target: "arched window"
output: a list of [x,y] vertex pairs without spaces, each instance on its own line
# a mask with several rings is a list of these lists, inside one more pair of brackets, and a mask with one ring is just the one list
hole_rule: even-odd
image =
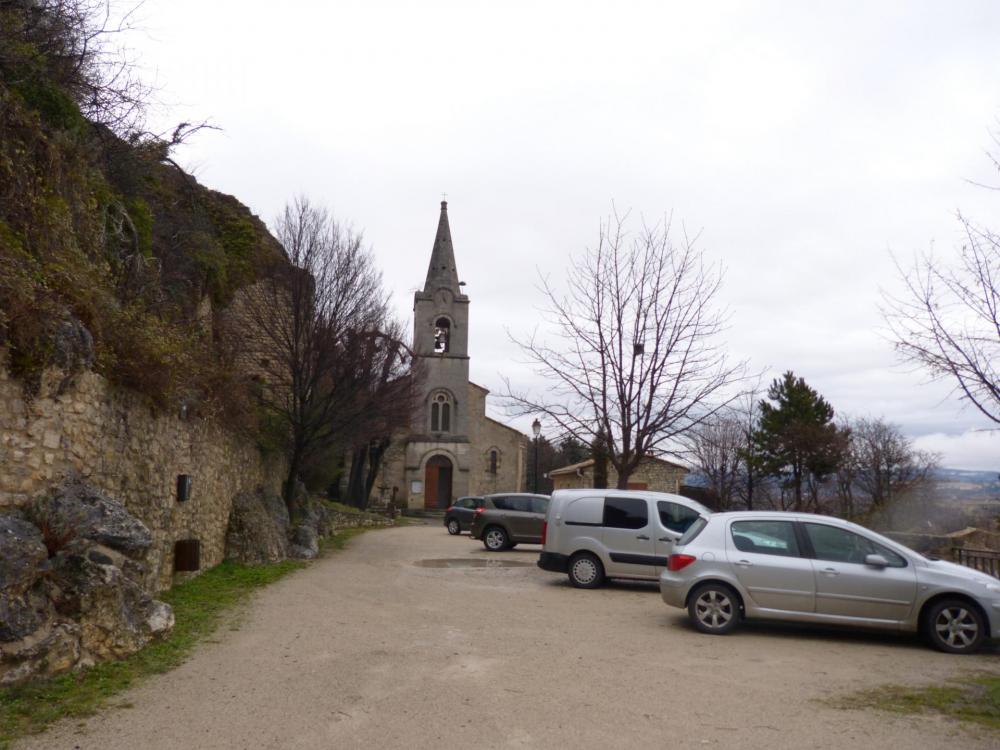
[[498,470],[499,454],[498,450],[494,449],[489,450],[489,467],[488,471],[492,474],[496,474]]
[[444,317],[440,317],[435,323],[434,348],[434,352],[439,354],[448,353],[450,345],[450,321]]
[[431,425],[430,427],[432,432],[450,432],[452,417],[452,405],[449,396],[444,393],[437,393],[432,399],[430,409]]

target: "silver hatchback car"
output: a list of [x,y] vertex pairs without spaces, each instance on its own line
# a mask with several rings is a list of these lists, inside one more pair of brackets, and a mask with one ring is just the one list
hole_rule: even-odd
[[698,519],[678,542],[660,579],[661,596],[668,605],[686,609],[696,629],[709,634],[728,634],[743,617],[891,629],[921,633],[934,648],[951,653],[973,653],[988,638],[1000,638],[1000,579],[945,561],[932,560],[863,527],[832,517],[800,513],[748,511],[721,513]]

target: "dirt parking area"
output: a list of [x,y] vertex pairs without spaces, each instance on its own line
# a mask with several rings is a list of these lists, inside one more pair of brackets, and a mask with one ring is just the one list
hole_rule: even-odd
[[683,612],[664,606],[654,586],[614,583],[596,592],[573,589],[564,577],[535,568],[539,547],[527,546],[492,555],[465,535],[450,538],[442,527],[428,525],[377,531],[360,536],[342,553],[320,561],[263,591],[232,627],[201,647],[185,665],[115,699],[121,705],[83,723],[66,722],[16,747],[60,749],[293,748],[796,748],[997,748],[998,736],[940,719],[834,708],[830,699],[884,683],[924,685],[974,671],[1000,672],[998,648],[968,658],[934,653],[911,637],[768,625],[747,626],[726,637],[703,636],[690,627]]

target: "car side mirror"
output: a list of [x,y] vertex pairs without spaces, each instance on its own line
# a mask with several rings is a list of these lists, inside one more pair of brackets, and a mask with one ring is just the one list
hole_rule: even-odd
[[883,556],[879,554],[868,554],[865,558],[865,564],[874,567],[884,568],[889,565],[889,561]]

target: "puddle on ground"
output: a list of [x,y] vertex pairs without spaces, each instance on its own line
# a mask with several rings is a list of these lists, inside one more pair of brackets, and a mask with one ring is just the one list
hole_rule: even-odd
[[416,566],[434,568],[502,568],[525,567],[534,567],[536,563],[523,561],[480,558],[447,558],[443,559],[431,559],[419,560],[414,563]]

